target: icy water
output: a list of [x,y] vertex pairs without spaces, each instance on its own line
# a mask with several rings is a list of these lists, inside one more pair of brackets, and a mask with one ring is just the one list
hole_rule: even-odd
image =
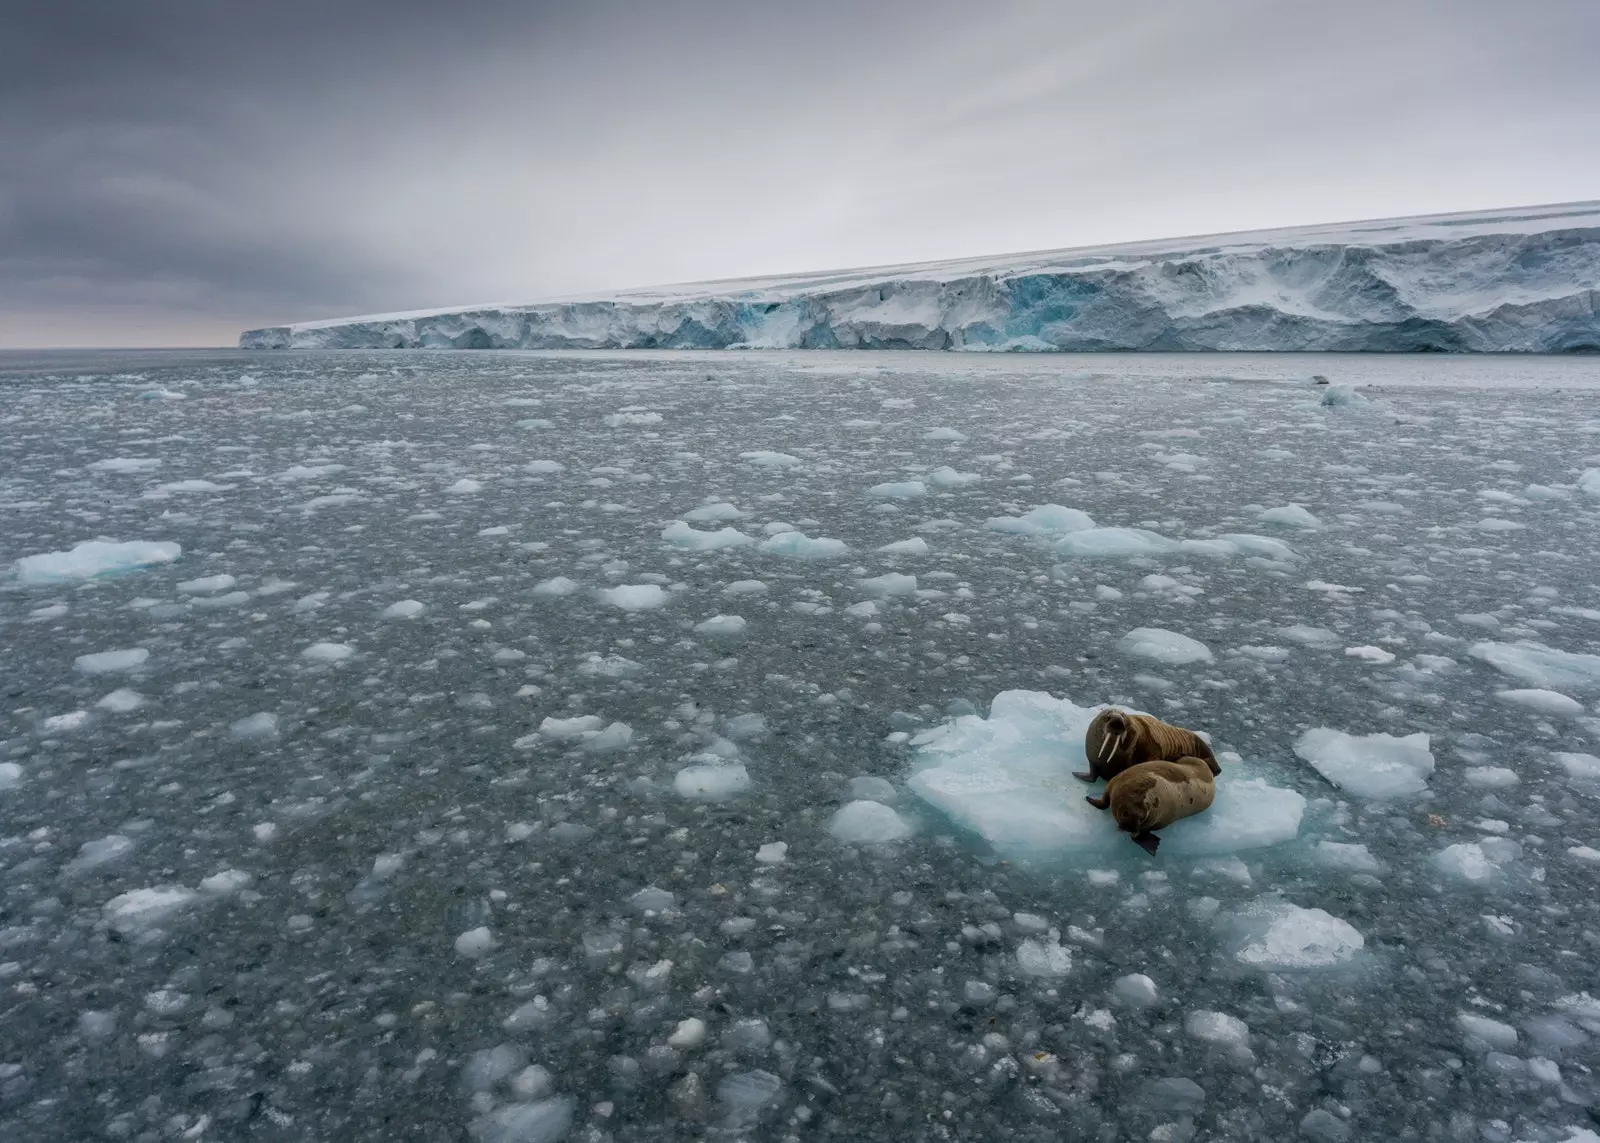
[[[718,1139],[1593,1140],[1600,1109],[1600,716],[1600,427],[1600,363],[1587,360],[1251,357],[975,357],[905,354],[198,354],[0,355],[0,626],[6,706],[0,737],[0,1137],[7,1140]],[[1216,804],[1148,857],[1083,804],[1081,728],[1107,702],[1207,731],[1223,762]]]

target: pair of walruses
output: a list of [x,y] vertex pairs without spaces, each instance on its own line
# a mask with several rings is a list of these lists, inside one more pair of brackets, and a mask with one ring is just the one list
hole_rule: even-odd
[[1119,830],[1130,833],[1134,842],[1153,855],[1160,844],[1154,831],[1209,808],[1214,798],[1214,778],[1221,770],[1208,743],[1192,731],[1165,723],[1155,717],[1113,709],[1104,710],[1091,721],[1084,742],[1089,771],[1073,775],[1085,781],[1108,780],[1101,797],[1085,799],[1096,808],[1110,810]]

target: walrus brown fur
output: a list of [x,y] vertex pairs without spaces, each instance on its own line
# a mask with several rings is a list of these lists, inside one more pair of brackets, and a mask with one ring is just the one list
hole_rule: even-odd
[[1133,713],[1113,708],[1101,712],[1092,720],[1086,733],[1085,752],[1089,767],[1088,772],[1073,775],[1085,781],[1109,780],[1132,766],[1151,761],[1171,761],[1188,756],[1208,761],[1217,773],[1214,755],[1209,745],[1194,732],[1164,722],[1152,716]]
[[1099,798],[1087,797],[1088,802],[1097,808],[1110,810],[1119,830],[1129,833],[1133,841],[1154,856],[1160,843],[1154,832],[1178,820],[1201,812],[1211,806],[1215,792],[1214,775],[1220,771],[1214,760],[1191,756],[1186,756],[1174,761],[1150,761],[1133,766],[1112,778]]

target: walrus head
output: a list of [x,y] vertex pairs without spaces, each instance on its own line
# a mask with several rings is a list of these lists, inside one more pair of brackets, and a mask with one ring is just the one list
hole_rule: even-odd
[[1095,761],[1101,763],[1113,762],[1131,743],[1135,733],[1125,713],[1114,708],[1101,713],[1102,740]]

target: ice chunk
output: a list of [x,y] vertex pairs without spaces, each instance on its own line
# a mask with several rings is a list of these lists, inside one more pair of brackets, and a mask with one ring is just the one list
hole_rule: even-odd
[[[526,473],[537,475],[546,475],[558,473],[565,471],[565,465],[553,460],[545,459],[530,461],[523,466]],[[530,427],[527,422],[519,422],[519,427]],[[542,422],[539,427],[553,427],[547,422]]]
[[1346,407],[1350,408],[1366,406],[1371,403],[1347,384],[1333,384],[1324,389],[1319,402],[1321,406],[1333,408]]
[[1585,709],[1583,705],[1568,696],[1555,691],[1540,689],[1509,689],[1495,692],[1496,698],[1509,704],[1523,707],[1540,714],[1559,717],[1573,717],[1583,713]]
[[662,913],[675,909],[676,899],[671,892],[654,886],[648,886],[630,895],[629,906],[639,913]]
[[1556,649],[1531,641],[1514,643],[1482,642],[1470,646],[1468,654],[1485,662],[1509,676],[1536,688],[1585,691],[1600,688],[1600,655],[1569,652]]
[[96,472],[133,473],[150,471],[161,466],[163,461],[159,458],[113,457],[96,461],[87,465],[88,470]]
[[1424,790],[1435,765],[1427,733],[1418,733],[1402,737],[1381,733],[1359,736],[1325,728],[1316,728],[1302,734],[1293,747],[1296,753],[1336,786],[1358,797],[1384,799],[1414,795]]
[[679,1021],[673,1033],[667,1039],[669,1045],[680,1050],[688,1050],[699,1046],[706,1040],[707,1026],[704,1020],[692,1017]]
[[1232,916],[1238,946],[1233,956],[1241,962],[1266,969],[1281,970],[1324,968],[1347,962],[1361,952],[1365,943],[1362,934],[1347,922],[1318,908],[1304,908],[1275,898],[1262,898],[1247,905]]
[[950,488],[965,487],[980,482],[982,478],[980,474],[969,472],[961,472],[949,466],[940,466],[928,474],[927,483],[939,488]]
[[62,872],[64,876],[74,876],[82,874],[119,860],[131,854],[137,846],[133,839],[121,834],[112,834],[99,839],[84,843],[80,846],[77,855],[63,867]]
[[850,802],[835,812],[828,824],[829,832],[840,841],[856,844],[872,844],[898,841],[910,835],[913,830],[894,809],[879,802],[868,800],[856,800]]
[[1586,782],[1600,782],[1600,756],[1585,753],[1567,752],[1556,752],[1553,758],[1564,768],[1570,777]]
[[0,792],[12,789],[21,783],[23,770],[20,764],[8,761],[0,763]]
[[642,584],[621,585],[613,588],[600,589],[595,593],[601,601],[626,611],[646,610],[661,607],[670,600],[670,594],[658,584],[648,583]]
[[851,799],[867,800],[892,804],[897,798],[896,790],[890,782],[880,777],[863,775],[851,779],[849,785]]
[[237,869],[225,869],[201,880],[199,887],[203,892],[216,896],[225,896],[241,891],[255,881],[253,875]]
[[1287,640],[1305,646],[1321,649],[1330,649],[1341,645],[1343,641],[1338,634],[1326,628],[1304,625],[1293,625],[1278,629],[1278,635]]
[[198,900],[200,894],[183,886],[167,885],[131,890],[113,898],[103,906],[104,917],[111,927],[121,932],[131,932],[155,927],[173,918]]
[[894,555],[926,555],[930,550],[926,540],[921,537],[915,537],[906,540],[889,543],[879,547],[875,550],[880,553]]
[[1448,875],[1475,885],[1487,885],[1500,882],[1522,853],[1521,845],[1509,839],[1500,837],[1488,837],[1479,842],[1456,843],[1447,847],[1433,856],[1433,863],[1438,869]]
[[942,441],[961,442],[967,440],[967,435],[952,427],[938,427],[926,431],[921,438],[926,441]]
[[867,490],[867,495],[878,498],[895,499],[908,499],[919,498],[927,495],[926,485],[921,481],[883,483],[873,486]]
[[355,652],[354,647],[345,643],[319,642],[308,646],[301,653],[303,658],[316,662],[335,663],[350,658]]
[[713,637],[728,637],[742,634],[747,626],[747,621],[742,616],[718,614],[695,625],[694,630],[697,634]]
[[144,697],[135,691],[127,688],[120,688],[108,693],[96,703],[96,707],[116,713],[127,713],[137,709],[144,704]]
[[602,421],[609,427],[615,427],[649,425],[659,424],[663,422],[663,417],[659,412],[649,411],[625,411],[606,415]]
[[1093,519],[1085,512],[1055,504],[1047,504],[1033,508],[1019,517],[993,517],[986,522],[986,527],[995,531],[1026,535],[1051,534],[1061,535],[1069,533],[1085,531],[1096,528]]
[[730,1116],[739,1122],[755,1118],[762,1110],[780,1097],[783,1087],[780,1077],[765,1071],[756,1070],[729,1075],[719,1083],[717,1091],[719,1100],[728,1106]]
[[1144,529],[1109,527],[1094,527],[1067,534],[1056,542],[1056,549],[1065,556],[1093,559],[1112,559],[1157,556],[1172,552],[1177,545],[1168,538]]
[[558,576],[537,583],[531,590],[532,595],[558,597],[571,595],[578,590],[579,584],[570,578],[562,576]]
[[774,468],[786,468],[800,466],[803,462],[800,458],[785,453],[767,450],[754,450],[740,453],[740,458],[756,466]]
[[230,723],[229,732],[233,738],[247,740],[259,740],[275,738],[279,732],[279,718],[271,712],[260,712]]
[[1577,482],[1578,489],[1589,497],[1600,498],[1600,468],[1589,468],[1582,472]]
[[917,589],[918,581],[916,576],[899,573],[887,573],[880,576],[859,580],[857,585],[868,595],[878,597],[913,594]]
[[553,740],[568,740],[581,738],[586,734],[599,731],[603,725],[603,720],[597,715],[581,715],[563,719],[552,717],[545,717],[539,727],[539,733]]
[[[1070,774],[1087,768],[1083,742],[1089,723],[1102,707],[1082,707],[1042,692],[1004,691],[994,698],[988,719],[966,714],[919,734],[911,741],[916,751],[908,786],[919,797],[1008,857],[1041,859],[1122,852],[1130,844],[1108,815],[1083,800],[1087,787]],[[1162,854],[1217,855],[1276,844],[1297,836],[1306,803],[1295,791],[1272,786],[1260,778],[1240,778],[1230,765],[1218,779],[1214,805],[1205,813],[1181,820],[1162,831]]]
[[729,582],[722,590],[723,595],[759,595],[767,593],[768,587],[763,581],[750,579]]
[[1191,1037],[1220,1047],[1241,1055],[1249,1055],[1249,1027],[1243,1020],[1225,1013],[1209,1010],[1195,1010],[1186,1014],[1184,1024],[1186,1033]]
[[727,521],[742,518],[750,514],[741,510],[729,502],[716,502],[691,510],[683,516],[686,521],[698,523]]
[[173,562],[181,556],[182,546],[173,542],[130,541],[126,542],[84,541],[67,550],[24,557],[15,561],[14,568],[19,581],[25,584],[42,585],[84,580],[103,575],[113,575]]
[[531,1102],[514,1102],[472,1120],[469,1131],[477,1143],[556,1143],[566,1135],[572,1123],[576,1099],[571,1096],[560,1096]]
[[819,561],[840,557],[849,551],[848,545],[841,540],[829,538],[811,538],[798,531],[789,531],[773,535],[759,545],[759,550],[767,554],[805,561]]
[[755,855],[755,860],[759,863],[765,865],[777,865],[785,862],[788,848],[787,843],[779,841],[760,845]]
[[1516,1045],[1519,1037],[1515,1027],[1478,1014],[1462,1012],[1456,1018],[1457,1024],[1467,1038],[1469,1045],[1482,1050],[1493,1049],[1510,1052]]
[[1323,841],[1318,843],[1313,852],[1317,860],[1327,867],[1367,874],[1378,874],[1384,871],[1384,865],[1371,854],[1367,846],[1363,844]]
[[1284,506],[1266,509],[1257,514],[1257,519],[1265,523],[1312,530],[1321,528],[1321,522],[1317,517],[1299,504],[1291,504]]
[[1182,665],[1191,663],[1213,661],[1212,652],[1202,643],[1182,634],[1159,628],[1138,628],[1128,633],[1118,643],[1118,650],[1124,654],[1170,665]]
[[476,959],[488,953],[496,945],[491,930],[484,925],[460,933],[454,940],[454,949],[458,955],[468,959]]
[[1068,975],[1071,971],[1073,960],[1071,949],[1060,945],[1058,929],[1050,928],[1043,940],[1032,938],[1026,939],[1019,944],[1016,955],[1018,968],[1024,975],[1048,979],[1058,978]]
[[1470,785],[1481,788],[1505,788],[1518,784],[1520,779],[1516,772],[1504,767],[1480,766],[1469,767],[1462,771],[1462,778]]
[[722,760],[708,761],[681,768],[674,777],[674,788],[680,795],[694,800],[713,801],[726,800],[750,789],[752,783],[746,767],[741,763]]
[[697,530],[684,521],[677,521],[662,531],[660,538],[676,547],[690,551],[711,551],[748,545],[755,542],[753,538],[731,527],[726,527],[713,531]]
[[74,668],[82,673],[94,675],[133,670],[145,664],[149,657],[149,651],[144,648],[133,648],[100,652],[78,656],[74,661]]
[[234,576],[224,573],[218,574],[179,582],[176,586],[179,593],[189,595],[211,595],[231,590],[238,583]]
[[425,605],[420,601],[408,599],[395,602],[385,607],[380,614],[380,618],[391,619],[412,619],[418,617],[425,609]]
[[1133,973],[1118,978],[1112,985],[1112,994],[1118,1002],[1130,1007],[1140,1008],[1151,1007],[1158,1002],[1159,996],[1156,984],[1148,975]]

